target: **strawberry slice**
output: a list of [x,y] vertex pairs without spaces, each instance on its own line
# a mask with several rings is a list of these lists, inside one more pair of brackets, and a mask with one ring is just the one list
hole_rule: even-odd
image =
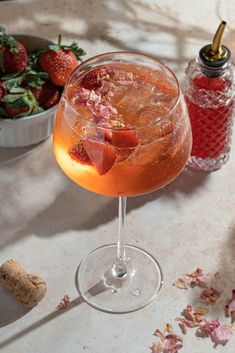
[[126,130],[114,130],[112,134],[112,144],[117,148],[132,148],[136,147],[139,143],[139,138],[134,132]]
[[111,145],[106,142],[101,141],[95,137],[90,137],[92,138],[86,138],[83,140],[83,144],[86,152],[92,163],[96,168],[99,174],[102,175],[106,174],[112,167],[113,166],[116,159],[116,155],[115,150]]
[[125,130],[114,130],[112,134],[112,143],[118,150],[117,154],[118,156],[118,161],[122,161],[126,159],[132,154],[134,150],[139,144],[139,138],[134,132]]
[[97,67],[94,69],[87,72],[83,77],[81,82],[81,86],[86,89],[91,90],[96,90],[102,86],[102,80],[107,80],[114,75],[114,70],[112,66],[103,65],[98,67]]
[[96,130],[99,137],[99,139],[104,140],[108,142],[111,142],[112,140],[112,132],[111,128],[112,126],[107,120],[103,119],[103,120],[101,119],[97,124]]
[[82,164],[88,165],[92,165],[91,161],[88,155],[87,154],[85,149],[82,143],[78,143],[80,144],[75,145],[71,151],[69,153],[72,159]]

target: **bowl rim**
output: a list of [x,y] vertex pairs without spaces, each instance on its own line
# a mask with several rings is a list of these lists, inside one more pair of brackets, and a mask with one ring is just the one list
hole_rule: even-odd
[[50,42],[51,44],[55,44],[55,42],[49,39],[43,37],[32,35],[21,33],[10,33],[11,36],[20,37],[30,38],[35,39],[39,39],[43,41]]
[[[53,110],[57,109],[59,104],[58,102],[57,104],[48,109],[45,110],[40,113],[23,117],[17,118],[1,118],[0,116],[0,121],[11,122],[11,121],[18,122],[37,118],[42,117],[47,114],[53,112]],[[39,39],[43,41],[45,41],[51,44],[54,44],[54,42],[46,38],[36,36],[32,35],[17,33],[19,34],[11,33],[12,36],[19,37],[31,38],[35,39]]]

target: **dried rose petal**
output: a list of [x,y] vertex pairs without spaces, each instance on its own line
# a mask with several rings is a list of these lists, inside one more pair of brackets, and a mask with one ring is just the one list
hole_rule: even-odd
[[188,320],[184,318],[182,318],[178,317],[180,318],[176,318],[176,322],[177,321],[179,322],[179,326],[183,334],[186,334],[187,333],[187,329],[190,328],[198,327],[199,325],[199,324],[192,321]]
[[158,343],[153,343],[153,344],[150,348],[152,353],[160,353],[164,352],[164,345],[160,342]]
[[153,343],[152,348],[151,346],[152,353],[177,353],[183,346],[183,341],[182,337],[179,336],[174,333],[173,330],[172,326],[169,324],[167,324],[163,332],[161,332],[158,328],[155,332],[154,335],[160,338],[160,342],[156,343]]
[[58,306],[57,307],[58,310],[62,310],[67,308],[70,303],[70,297],[68,295],[64,295],[64,296],[61,300]]
[[220,291],[215,288],[211,287],[209,288],[207,288],[201,293],[199,301],[202,303],[207,304],[205,305],[215,304],[218,299],[221,295]]
[[220,322],[217,320],[203,320],[205,321],[201,324],[200,325],[196,332],[196,336],[201,337],[203,338],[208,337],[213,333],[216,328],[220,326]]
[[222,324],[215,328],[211,335],[211,340],[215,343],[216,347],[219,343],[220,344],[224,346],[232,337],[234,330],[233,326],[229,324]]
[[162,342],[163,341],[165,340],[165,336],[164,333],[162,333],[159,329],[156,329],[155,333],[154,331],[154,335],[160,338]]
[[207,313],[207,310],[203,308],[197,308],[193,309],[191,305],[187,305],[185,309],[183,310],[182,315],[184,317],[179,317],[175,319],[179,322],[179,326],[184,334],[187,332],[187,328],[199,327],[204,321],[204,317]]
[[203,287],[207,287],[207,286],[209,282],[208,274],[204,274],[203,270],[199,268],[194,271],[195,272],[189,273],[187,273],[177,279],[173,284],[175,286],[181,289],[184,289],[193,288],[196,286]]
[[232,298],[228,301],[226,305],[225,310],[226,317],[231,317],[232,324],[235,320],[235,289],[233,289],[232,292]]

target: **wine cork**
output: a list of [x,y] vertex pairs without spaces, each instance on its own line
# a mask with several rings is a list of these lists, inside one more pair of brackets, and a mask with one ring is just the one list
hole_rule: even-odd
[[0,286],[9,289],[14,295],[17,301],[21,303],[30,308],[38,304],[38,303],[44,296],[46,292],[46,283],[42,278],[35,274],[31,274],[27,273],[25,269],[16,261],[11,259],[5,262],[0,268]]

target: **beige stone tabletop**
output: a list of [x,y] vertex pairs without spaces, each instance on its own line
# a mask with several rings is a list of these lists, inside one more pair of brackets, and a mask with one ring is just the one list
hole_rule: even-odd
[[[209,174],[198,173],[186,170],[170,185],[159,191],[129,200],[127,217],[128,243],[137,244],[157,257],[162,267],[165,279],[164,285],[156,299],[147,307],[131,314],[115,315],[103,313],[90,307],[79,298],[74,281],[76,269],[82,258],[96,247],[116,241],[117,223],[117,200],[92,193],[76,185],[65,176],[56,164],[50,139],[34,147],[11,149],[0,148],[0,264],[10,258],[16,259],[31,272],[39,273],[47,282],[48,288],[45,298],[30,311],[15,302],[11,295],[4,290],[0,289],[0,352],[5,353],[137,353],[151,352],[149,348],[156,339],[153,334],[156,328],[162,329],[167,322],[172,323],[177,333],[181,332],[174,320],[188,303],[197,304],[198,289],[183,291],[172,286],[172,282],[183,273],[202,267],[207,272],[220,273],[223,293],[217,304],[209,308],[209,317],[229,322],[224,315],[224,304],[235,285],[235,137],[233,143],[229,162],[220,170]],[[196,55],[199,49],[210,41],[221,19],[229,21],[225,37],[225,43],[235,55],[235,0],[165,1],[147,0],[13,0],[0,2],[0,24],[13,33],[33,34],[55,40],[60,32],[68,43],[75,39],[87,52],[87,57],[113,50],[124,50],[139,51],[159,58],[169,65],[182,80],[186,63]],[[215,352],[235,353],[235,335],[225,347],[219,346],[215,349],[209,338],[205,339],[196,337],[192,328],[184,338],[182,353]],[[71,297],[72,303],[67,310],[56,311],[59,301],[66,293]]]

